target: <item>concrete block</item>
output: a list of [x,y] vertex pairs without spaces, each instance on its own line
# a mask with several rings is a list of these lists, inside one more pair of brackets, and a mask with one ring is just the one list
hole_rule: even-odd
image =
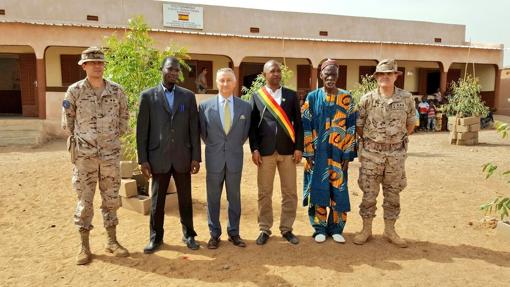
[[457,145],[463,145],[468,146],[477,145],[478,143],[478,138],[473,139],[463,140],[457,139]]
[[460,118],[459,120],[459,124],[464,126],[468,126],[474,124],[480,123],[480,117],[466,117],[464,118]]
[[121,184],[119,192],[119,195],[128,198],[133,197],[138,195],[138,191],[137,184],[136,180],[132,179],[121,179]]
[[463,140],[478,139],[478,132],[458,132],[456,138],[459,140]]
[[469,132],[469,126],[466,126],[458,125],[457,124],[456,129],[455,131],[459,133]]
[[138,191],[138,194],[143,195],[149,195],[149,187],[150,189],[149,181],[140,173],[135,173],[134,175],[133,173],[133,178],[136,182]]
[[473,124],[469,126],[469,131],[472,132],[476,132],[480,131],[481,127],[480,123],[476,123],[478,124]]
[[122,207],[139,213],[145,215],[149,214],[150,210],[151,202],[151,198],[146,196],[140,195],[136,195],[138,196],[128,198],[124,197],[121,196],[122,206]]
[[457,132],[476,132],[480,130],[480,123],[476,123],[478,124],[473,124],[466,126],[462,125],[458,125],[456,129]]
[[449,124],[453,125],[455,122],[455,120],[457,120],[457,124],[459,124],[459,118],[453,117],[455,116],[452,116],[448,117],[448,124],[451,125]]
[[498,221],[496,228],[496,235],[501,239],[507,241],[505,242],[510,242],[510,223],[508,222]]
[[[169,184],[167,191],[167,194],[172,194],[176,193],[176,188],[175,183],[173,178],[171,178]],[[152,187],[151,189],[152,183],[152,177],[149,181],[149,196],[152,196]]]
[[133,175],[134,165],[132,161],[120,161],[120,172],[121,178],[132,178]]

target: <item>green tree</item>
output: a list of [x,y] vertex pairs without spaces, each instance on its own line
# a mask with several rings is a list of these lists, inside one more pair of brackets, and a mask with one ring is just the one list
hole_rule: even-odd
[[[482,210],[487,214],[493,212],[499,214],[501,220],[509,216],[510,208],[510,198],[507,190],[507,196],[499,196],[479,207]],[[497,131],[503,139],[508,138],[508,134],[510,131],[508,124],[496,121],[495,126]],[[495,163],[490,162],[483,165],[483,171],[486,175],[486,179],[492,176],[496,171],[498,167]],[[501,175],[507,178],[507,183],[510,184],[510,170],[505,170]]]
[[378,88],[377,82],[374,77],[373,75],[365,75],[361,77],[361,83],[357,83],[354,89],[351,90],[351,94],[353,99],[356,104],[360,102],[361,97],[367,93],[374,90]]
[[[115,33],[105,39],[105,58],[107,61],[105,72],[105,77],[121,85],[128,99],[128,105],[130,113],[130,119],[129,123],[130,129],[128,133],[122,137],[122,144],[123,148],[122,155],[123,159],[130,160],[136,160],[136,140],[135,131],[139,100],[139,96],[142,91],[150,87],[157,85],[161,80],[161,63],[164,58],[168,56],[174,56],[179,59],[182,67],[189,70],[189,66],[185,63],[185,59],[188,59],[187,50],[172,43],[163,51],[160,51],[154,47],[155,42],[149,34],[149,27],[145,22],[142,16],[138,16],[129,20],[129,25],[128,29],[121,39]],[[184,79],[181,72],[180,81]]]
[[460,79],[456,82],[452,82],[451,87],[452,95],[449,99],[449,102],[442,107],[441,110],[447,113],[448,116],[468,117],[475,116],[480,116],[484,117],[489,113],[489,109],[481,99],[480,92],[480,86],[477,79],[472,77],[473,76],[469,75],[463,79]]

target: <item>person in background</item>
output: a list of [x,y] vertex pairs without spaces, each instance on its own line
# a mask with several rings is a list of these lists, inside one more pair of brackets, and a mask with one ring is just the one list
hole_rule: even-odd
[[434,101],[431,101],[429,105],[428,111],[427,126],[428,131],[433,131],[435,130],[436,116],[436,107],[434,103]]
[[420,130],[427,130],[428,117],[428,113],[429,105],[427,101],[427,97],[426,96],[422,96],[422,101],[419,103],[418,108],[420,116]]
[[206,94],[208,86],[207,79],[206,74],[207,76],[208,71],[206,67],[202,68],[201,72],[197,77],[195,82],[198,95],[199,94]]

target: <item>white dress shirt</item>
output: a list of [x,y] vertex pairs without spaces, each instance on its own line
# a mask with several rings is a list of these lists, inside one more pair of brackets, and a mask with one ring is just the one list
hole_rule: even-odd
[[279,88],[274,91],[269,87],[266,85],[265,87],[266,89],[276,102],[280,105],[281,105],[282,97],[282,87],[280,86]]

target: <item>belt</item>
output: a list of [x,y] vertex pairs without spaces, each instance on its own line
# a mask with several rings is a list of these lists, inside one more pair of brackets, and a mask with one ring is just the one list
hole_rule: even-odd
[[397,143],[379,143],[374,141],[367,138],[366,137],[363,141],[363,147],[370,150],[383,151],[388,152],[395,151],[406,147],[404,141]]

